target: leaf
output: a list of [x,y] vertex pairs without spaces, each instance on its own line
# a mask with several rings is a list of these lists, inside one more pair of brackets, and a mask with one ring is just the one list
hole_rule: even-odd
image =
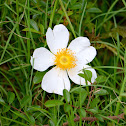
[[27,112],[32,112],[37,110],[35,109],[41,109],[41,107],[37,105],[31,105],[33,106],[29,106],[27,109]]
[[[83,104],[86,98],[88,93],[87,92],[86,90],[81,87],[76,87],[72,89],[71,88],[71,92],[78,94],[79,94],[79,98],[80,102],[79,103]],[[81,96],[80,94],[81,92]]]
[[[34,33],[40,34],[42,33],[32,28],[30,28],[30,31]],[[29,31],[29,28],[26,28],[21,31]]]
[[[73,15],[73,11],[67,11],[67,15],[69,16]],[[63,14],[65,13],[61,10],[58,10],[58,13],[62,15]]]
[[86,111],[84,109],[80,108],[81,109],[78,109],[79,114],[83,117],[86,117]]
[[87,11],[87,12],[92,13],[101,13],[102,11],[98,8],[94,8],[96,7],[92,8],[89,8]]
[[86,98],[88,93],[86,92],[88,91],[85,91],[80,94],[82,95],[79,95],[80,99],[79,97],[80,102],[78,102],[82,104],[81,105],[83,104]]
[[71,0],[70,3],[72,5],[76,3],[78,1],[76,0]]
[[126,106],[124,109],[124,113],[126,116]]
[[82,4],[78,2],[77,2],[70,7],[72,9],[70,10],[81,9],[82,8]]
[[90,103],[90,108],[92,108],[96,107],[96,105],[100,102],[99,98],[94,98]]
[[[72,89],[71,89],[70,93],[71,92],[78,94],[79,94],[79,98],[80,102],[79,103],[83,104],[87,96],[87,94],[88,94],[86,90],[81,87],[76,87]],[[80,94],[81,92],[81,96]]]
[[72,88],[70,92],[74,92],[75,93],[80,94],[80,92],[85,92],[86,90],[84,88],[80,87],[75,87],[73,88]]
[[40,111],[40,112],[50,114],[46,109],[43,109],[36,105],[32,105],[34,106],[29,106],[27,110],[27,112],[31,112]]
[[49,126],[55,126],[54,122],[51,120],[49,120]]
[[96,91],[95,90],[94,95],[105,95],[109,94],[107,90],[103,89],[101,89]]
[[5,102],[2,98],[1,96],[0,98],[0,104],[4,104]]
[[66,102],[69,103],[70,101],[70,95],[68,91],[69,90],[64,89],[63,91],[63,95]]
[[92,74],[93,73],[89,70],[84,70],[83,68],[83,73],[79,73],[78,75],[83,78],[87,81],[91,82]]
[[37,31],[39,31],[39,29],[37,23],[32,19],[30,19],[30,23],[33,28]]
[[100,116],[102,115],[96,114],[95,116],[99,121],[104,122],[104,119]]
[[96,114],[98,113],[98,110],[94,108],[95,109],[89,109],[87,110],[93,113]]
[[33,83],[36,84],[40,83],[42,80],[42,79],[46,72],[36,72],[36,73],[33,79]]
[[7,91],[3,88],[4,87],[0,85],[0,91],[6,95],[7,97]]
[[105,76],[101,76],[103,75],[99,76],[96,78],[96,82],[98,83],[102,83],[106,81],[107,79],[107,77]]
[[64,103],[62,101],[58,100],[49,100],[45,102],[45,106],[48,107],[54,107],[58,105],[63,105]]
[[[13,119],[17,119],[19,114],[21,113],[18,111],[16,111],[16,112],[12,114]],[[16,113],[16,114],[15,115],[15,113]]]
[[30,122],[33,126],[35,124],[35,120],[33,116],[31,115],[29,115]]
[[113,28],[112,30],[112,34],[115,34],[116,36],[117,33],[124,38],[126,38],[126,27],[124,26],[118,26],[117,28]]
[[8,94],[8,95],[7,99],[9,104],[10,104],[14,101],[15,97],[15,94],[14,93],[9,91]]
[[126,97],[126,93],[121,93],[120,96],[125,97]]
[[6,104],[5,104],[3,108],[3,113],[5,113],[9,111],[10,110],[10,106]]
[[64,111],[67,112],[68,112],[72,109],[71,105],[70,105],[67,103],[65,103],[64,107]]
[[26,104],[30,102],[31,98],[30,96],[25,96],[21,101],[21,108],[23,108]]
[[41,24],[39,24],[40,30],[43,35],[44,33],[44,26]]

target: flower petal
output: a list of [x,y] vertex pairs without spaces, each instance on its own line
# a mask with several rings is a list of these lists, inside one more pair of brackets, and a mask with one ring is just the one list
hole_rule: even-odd
[[33,51],[33,56],[31,56],[31,61],[30,59],[31,64],[33,67],[35,69],[39,71],[44,71],[51,66],[54,65],[54,55],[45,48],[42,47],[40,48],[35,49],[34,53]]
[[[81,85],[86,85],[85,79],[79,76],[79,75],[77,74],[82,73],[82,69],[85,68],[87,69],[85,70],[89,70],[93,73],[92,74],[91,82],[94,83],[94,82],[97,77],[96,71],[94,69],[87,65],[84,65],[83,67],[80,65],[76,66],[76,67],[69,70],[68,69],[68,74],[71,80],[75,83]],[[90,82],[87,83],[90,84]]]
[[90,42],[88,38],[86,37],[78,37],[75,39],[69,44],[68,48],[76,53],[76,54],[87,48],[89,45],[90,47]]
[[61,24],[54,26],[54,29],[53,30],[50,28],[49,27],[46,33],[46,35],[47,43],[51,51],[55,54],[57,53],[58,49],[65,48],[66,48],[69,40],[69,32],[65,26]]
[[58,69],[60,68],[55,67],[53,68],[49,71],[47,72],[43,78],[41,87],[43,87],[41,88],[49,93],[55,93],[61,95],[63,95],[63,89],[67,89],[69,92],[70,88],[70,82],[66,71],[62,70]]
[[76,54],[75,54],[79,63],[80,64],[84,65],[91,62],[95,57],[97,53],[95,48],[91,46],[88,47],[84,50]]

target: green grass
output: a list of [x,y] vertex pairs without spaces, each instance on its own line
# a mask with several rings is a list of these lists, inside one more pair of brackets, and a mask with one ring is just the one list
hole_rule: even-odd
[[[45,125],[54,126],[61,126],[68,122],[70,126],[76,126],[89,125],[93,126],[97,125],[102,126],[126,126],[126,119],[121,117],[119,120],[113,118],[113,116],[123,114],[121,113],[126,113],[125,103],[126,105],[126,48],[126,15],[125,17],[126,9],[126,4],[125,0],[109,0],[105,1],[93,0],[42,0],[5,0],[0,2],[0,78],[0,126],[21,126],[25,125],[36,126],[41,126]],[[64,24],[68,29],[70,33],[70,38],[69,42],[79,36],[86,36],[90,39],[91,43],[97,50],[97,55],[91,63],[92,67],[96,69],[98,76],[97,81],[92,85],[80,86],[71,82],[71,88],[70,92],[65,91],[64,96],[54,94],[50,94],[41,89],[41,82],[42,78],[46,72],[40,72],[33,70],[30,64],[30,57],[35,49],[39,47],[47,47],[45,36],[48,28],[49,27],[53,28],[57,24]],[[83,121],[83,117],[96,117],[96,120]],[[74,119],[80,117],[80,120],[76,121]]]

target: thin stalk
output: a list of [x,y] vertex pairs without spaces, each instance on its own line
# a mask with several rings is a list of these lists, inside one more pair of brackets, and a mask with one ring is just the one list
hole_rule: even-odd
[[48,0],[47,0],[46,4],[46,8],[45,19],[45,29],[47,29],[47,21],[48,9]]
[[[64,14],[63,12],[60,18],[57,22],[56,24],[59,24],[60,23],[62,18],[63,18]],[[67,9],[67,8],[71,0],[68,0],[67,4],[65,8],[66,11]]]
[[3,48],[3,52],[1,56],[0,62],[2,62],[3,58],[7,48],[9,43],[14,31],[15,31],[16,27],[17,27],[17,23],[16,23],[13,28],[9,36],[4,49]]
[[[19,30],[19,11],[18,0],[16,0],[16,6],[17,18],[17,23],[18,21],[17,27],[18,32]],[[21,48],[21,44],[18,38],[17,39],[18,43],[18,47],[19,51],[18,49],[19,53],[20,54],[21,54],[21,50],[20,52]]]
[[86,2],[84,7],[83,10],[80,22],[79,27],[79,36],[81,36],[81,31],[82,23],[85,12],[86,6],[87,6],[87,2]]
[[52,25],[52,24],[55,12],[58,1],[58,0],[55,1],[55,2],[53,11],[51,15],[49,26],[51,29]]
[[126,4],[125,0],[122,0],[123,3],[126,8]]
[[20,104],[21,104],[21,100],[14,86],[5,74],[0,71],[0,73],[8,82],[11,86],[15,93]]
[[[118,66],[119,58],[120,54],[119,50],[120,48],[120,44],[119,35],[120,34],[116,33],[117,39],[117,56],[114,63],[114,66]],[[116,79],[116,75],[117,69],[114,69],[114,80],[117,80]],[[115,28],[117,28],[117,25],[115,17],[113,17],[114,21]],[[114,88],[116,88],[116,82],[114,81]]]
[[59,0],[61,6],[63,10],[67,20],[70,26],[72,32],[75,38],[76,38],[76,35],[74,29],[68,16],[65,8],[62,2],[62,0]]
[[118,115],[119,111],[122,98],[122,95],[120,94],[124,93],[125,86],[126,82],[126,50],[125,48],[125,53],[124,58],[125,60],[124,61],[124,65],[125,69],[124,67],[125,71],[124,75],[125,75],[122,85],[118,99],[119,99],[119,103],[118,101],[116,108],[115,115]]
[[[29,60],[27,60],[29,64],[30,56],[30,41],[31,40],[27,39],[27,47],[28,55],[27,59]],[[28,9],[27,13],[28,11],[27,19],[28,17],[28,22],[26,23],[30,24],[30,15],[29,8],[30,4],[29,6],[29,0],[28,1],[27,3]],[[28,34],[27,38],[30,38],[30,33],[28,31],[27,36]],[[30,28],[30,26],[28,25],[29,30]]]

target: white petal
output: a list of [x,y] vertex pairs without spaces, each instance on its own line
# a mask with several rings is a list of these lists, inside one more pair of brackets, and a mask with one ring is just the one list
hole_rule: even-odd
[[47,91],[49,93],[55,93],[61,95],[63,95],[63,89],[67,89],[69,92],[70,88],[70,82],[66,71],[60,70],[59,68],[55,67],[51,69],[51,70],[47,72],[43,78],[42,82],[42,86],[41,84],[43,90]]
[[54,65],[54,55],[45,48],[42,47],[40,48],[35,49],[34,53],[33,51],[33,56],[31,56],[31,61],[30,59],[31,64],[33,67],[35,69],[39,71],[44,71],[50,67],[50,66]]
[[[92,76],[91,81],[93,83],[97,77],[96,71],[94,69],[87,65],[84,65],[83,67],[80,65],[76,66],[76,67],[69,70],[68,69],[68,74],[71,80],[75,83],[81,85],[86,85],[85,79],[79,76],[79,75],[77,74],[82,73],[82,69],[85,68],[87,69],[85,70],[90,70],[92,72]],[[90,84],[90,82],[87,83]]]
[[46,33],[46,35],[47,43],[51,51],[55,54],[57,53],[58,49],[65,48],[66,48],[69,40],[69,32],[65,26],[61,24],[57,25],[56,25],[53,30],[50,28],[49,27]]
[[78,53],[82,51],[88,47],[89,45],[90,47],[90,42],[88,38],[86,37],[78,37],[75,39],[70,43],[68,48],[76,53]]
[[91,46],[88,47],[84,50],[76,54],[75,54],[79,63],[80,64],[84,65],[91,62],[95,57],[97,53],[95,48]]

